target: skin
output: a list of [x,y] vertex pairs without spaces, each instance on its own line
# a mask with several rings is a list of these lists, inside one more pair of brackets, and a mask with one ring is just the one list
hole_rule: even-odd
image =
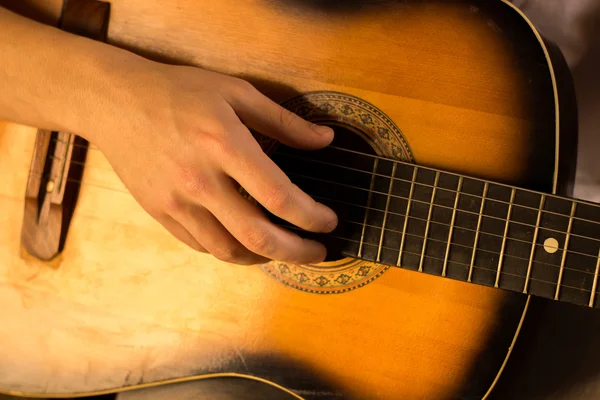
[[307,150],[323,148],[333,140],[333,131],[329,128],[315,125],[284,109],[260,93],[246,81],[198,68],[160,64],[121,49],[70,34],[25,18],[0,7],[0,89],[0,119],[37,127],[77,134],[95,145],[101,150],[140,205],[173,235],[197,251],[208,252],[220,260],[238,264],[252,264],[273,260],[295,263],[316,263],[325,260],[326,250],[322,244],[301,238],[296,234],[272,224],[260,210],[242,197],[238,190],[238,184],[272,213],[302,229],[315,232],[330,232],[337,226],[337,217],[331,209],[315,201],[297,187],[263,152],[250,133],[250,128],[290,146]]

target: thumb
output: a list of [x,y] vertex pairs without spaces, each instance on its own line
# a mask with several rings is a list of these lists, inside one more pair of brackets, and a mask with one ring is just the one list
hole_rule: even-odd
[[285,145],[298,149],[315,150],[328,146],[334,138],[334,130],[328,127],[311,123],[277,104],[255,89],[247,91],[243,98],[239,98],[230,102],[240,120],[249,128],[279,141]]

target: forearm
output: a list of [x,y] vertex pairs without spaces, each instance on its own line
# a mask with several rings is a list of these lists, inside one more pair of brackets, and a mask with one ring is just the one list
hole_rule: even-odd
[[90,140],[103,132],[102,123],[112,110],[123,112],[122,108],[127,103],[129,79],[136,74],[129,73],[137,64],[150,62],[133,54],[111,46],[64,32],[60,30],[28,19],[0,7],[0,86],[2,93],[0,97],[0,119],[52,130],[61,130],[78,134]]

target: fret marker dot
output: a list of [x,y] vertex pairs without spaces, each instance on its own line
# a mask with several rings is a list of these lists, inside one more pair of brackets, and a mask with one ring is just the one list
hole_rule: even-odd
[[559,244],[557,240],[553,238],[547,238],[544,242],[544,247],[545,251],[551,254],[552,254],[558,251],[558,246]]

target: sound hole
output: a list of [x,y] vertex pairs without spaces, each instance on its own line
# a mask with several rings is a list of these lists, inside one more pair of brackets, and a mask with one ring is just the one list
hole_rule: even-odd
[[[280,145],[271,153],[272,159],[289,177],[300,188],[316,200],[326,205],[335,211],[339,219],[338,228],[329,234],[318,234],[301,230],[272,215],[268,214],[274,222],[295,232],[303,237],[312,239],[323,243],[329,252],[326,261],[335,261],[350,256],[356,256],[358,248],[363,232],[363,225],[368,202],[374,162],[374,158],[367,156],[335,149],[336,147],[374,155],[374,149],[359,135],[344,127],[330,125],[336,132],[335,138],[330,147],[316,151],[299,150]],[[366,229],[364,240],[376,244],[379,238],[375,238],[371,229]],[[386,193],[389,188],[383,186],[379,179],[375,179],[373,190]]]

